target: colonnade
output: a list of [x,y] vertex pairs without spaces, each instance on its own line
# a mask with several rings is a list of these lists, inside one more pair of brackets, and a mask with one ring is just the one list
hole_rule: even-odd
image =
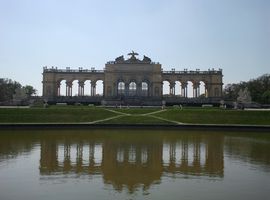
[[[168,166],[173,167],[182,166],[199,166],[201,167],[205,165],[208,153],[208,147],[199,143],[195,143],[191,145],[184,141],[183,140],[181,144],[172,143],[168,145],[168,150],[169,148],[168,155],[163,155],[163,157],[166,156],[168,160],[167,159]],[[162,161],[165,162],[166,164],[166,161]]]
[[[198,98],[201,94],[200,82],[194,82],[196,83],[192,83],[193,96],[191,97],[195,98]],[[180,96],[185,97],[187,98],[188,96],[188,82],[185,82],[181,83],[181,91]],[[174,82],[169,82],[168,80],[169,84],[169,95],[174,96],[176,95],[176,83]],[[205,83],[205,88],[204,90],[206,91],[203,91],[205,95],[205,97],[208,97],[208,93],[207,86]]]
[[[161,148],[160,151],[142,146],[131,145],[124,148],[115,146],[113,150],[111,145],[102,145],[94,143],[79,143],[75,145],[67,143],[61,144],[56,144],[52,145],[48,143],[42,143],[41,148],[41,157],[40,162],[42,170],[70,170],[75,169],[80,170],[90,170],[86,167],[96,167],[108,164],[113,166],[113,163],[134,164],[142,164],[152,162],[156,162],[155,165],[160,165],[165,168],[170,167],[187,167],[186,170],[190,169],[195,166],[201,170],[203,170],[209,157],[208,153],[209,153],[207,144],[197,143],[190,143],[186,141],[182,141],[181,143],[167,143],[161,144]],[[222,152],[217,152],[218,155],[222,157]],[[222,167],[224,166],[220,166],[218,168]],[[157,158],[157,160],[153,158]]]
[[[66,81],[66,88],[64,97],[65,96],[73,96],[73,81]],[[78,96],[85,96],[85,81],[78,81]],[[90,96],[96,96],[97,92],[96,94],[96,84],[97,86],[96,82],[91,81]],[[57,85],[57,96],[61,96],[61,82],[58,82]]]
[[[129,83],[119,82],[117,86],[117,95],[134,96],[136,95],[141,96],[149,96],[150,87],[148,83],[146,82],[137,83],[133,82]],[[201,86],[200,82],[196,83],[192,83],[193,97],[196,98],[200,96],[201,92],[204,92],[206,98],[208,95],[207,85],[205,85],[205,91],[201,91],[200,84]],[[66,81],[66,85],[65,94],[64,96],[73,96],[73,81]],[[85,81],[78,81],[78,96],[85,96]],[[181,91],[180,96],[184,97],[188,97],[188,82],[181,84]],[[168,80],[169,84],[169,95],[174,96],[176,95],[176,83],[174,82],[169,82]],[[96,96],[97,93],[96,88],[97,85],[96,82],[91,81],[90,94],[90,96]],[[59,81],[57,84],[57,96],[61,96],[61,84]],[[130,85],[134,83],[135,85],[133,88],[132,85]],[[123,84],[123,87],[120,86],[120,84]]]

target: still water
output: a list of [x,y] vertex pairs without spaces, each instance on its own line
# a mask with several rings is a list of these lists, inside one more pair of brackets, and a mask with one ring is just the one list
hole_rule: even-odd
[[31,200],[42,199],[46,200],[91,199],[95,200],[104,199],[195,199],[246,199],[268,199],[270,191],[270,134],[264,133],[236,133],[180,131],[164,130],[153,131],[145,130],[73,130],[7,131],[0,131],[0,200],[24,199]]

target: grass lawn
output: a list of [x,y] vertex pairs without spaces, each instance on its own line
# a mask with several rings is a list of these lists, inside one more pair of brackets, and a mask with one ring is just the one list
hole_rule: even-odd
[[23,123],[21,122],[28,123],[40,123],[53,122],[57,123],[58,122],[62,123],[77,122],[91,122],[93,121],[111,117],[117,115],[113,113],[103,109],[94,107],[78,106],[53,106],[45,109],[43,108],[0,108],[0,123],[14,123],[18,122]]
[[184,108],[183,110],[170,108],[165,112],[154,114],[157,116],[171,120],[173,120],[185,123],[189,123],[210,124],[239,124],[270,125],[270,111],[256,111],[234,110],[224,110],[217,108],[208,109],[206,108],[194,108],[196,109],[188,108]]
[[[242,124],[265,125],[270,125],[270,111],[256,111],[234,110],[224,110],[217,108],[183,108],[182,110],[178,108],[167,108],[165,111],[152,114],[144,117],[143,114],[151,113],[156,111],[160,111],[160,108],[125,108],[119,109],[111,108],[105,109],[101,107],[77,106],[51,106],[47,108],[0,108],[0,123],[51,123],[49,122],[59,123],[94,122],[92,121],[100,120],[116,116],[123,115],[123,116],[102,122],[97,122],[106,124],[110,123],[117,124],[170,124],[169,120],[185,123],[206,124]],[[117,113],[112,112],[108,110],[117,111]],[[128,116],[123,114],[129,114]],[[160,118],[154,118],[155,116]]]

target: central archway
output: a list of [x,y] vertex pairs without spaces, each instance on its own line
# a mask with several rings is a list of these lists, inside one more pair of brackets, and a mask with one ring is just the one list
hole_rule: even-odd
[[146,82],[142,82],[142,93],[141,91],[142,96],[146,96],[144,97],[148,96],[148,83]]
[[136,96],[137,84],[133,81],[134,82],[130,82],[129,87],[129,96]]
[[123,96],[125,93],[125,83],[121,81],[121,82],[118,83],[118,85],[117,90],[119,91],[117,91],[118,95]]

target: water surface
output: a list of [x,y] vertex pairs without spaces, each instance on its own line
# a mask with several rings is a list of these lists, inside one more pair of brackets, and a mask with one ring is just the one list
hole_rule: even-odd
[[266,133],[235,133],[158,130],[160,131],[138,130],[53,130],[28,131],[1,131],[0,136],[0,199],[26,199],[30,200],[35,199],[123,199],[217,199],[267,199],[269,195],[270,181],[270,135]]

